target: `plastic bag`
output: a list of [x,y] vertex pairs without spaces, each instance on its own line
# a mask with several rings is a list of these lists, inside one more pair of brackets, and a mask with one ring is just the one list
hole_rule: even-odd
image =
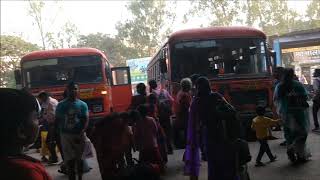
[[86,135],[85,138],[85,144],[83,156],[83,159],[93,158],[94,157],[92,144],[90,140]]

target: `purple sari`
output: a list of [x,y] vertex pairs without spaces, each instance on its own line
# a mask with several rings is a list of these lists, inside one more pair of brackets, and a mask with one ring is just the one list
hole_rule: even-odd
[[190,107],[188,123],[187,132],[187,141],[185,153],[184,158],[185,163],[185,167],[184,171],[185,175],[193,176],[197,176],[199,175],[200,163],[200,138],[199,134],[200,128],[200,123],[196,113],[197,111],[197,98],[194,98],[192,102]]
[[[200,117],[203,112],[203,108],[208,107],[207,111],[210,113],[210,108],[212,108],[212,105],[200,106],[199,98],[194,98],[191,104],[190,109],[189,115],[188,126],[187,143],[184,158],[185,163],[185,167],[184,171],[185,175],[194,176],[199,176],[200,162],[200,147],[201,143],[200,134],[205,132],[204,136],[205,144],[207,150],[208,162],[208,180],[238,180],[239,178],[237,174],[236,155],[234,149],[230,143],[215,141],[213,136],[209,131],[202,132],[200,126],[201,122],[200,118],[206,118],[206,116]],[[209,119],[213,121],[215,119]],[[201,110],[201,113],[198,111]]]

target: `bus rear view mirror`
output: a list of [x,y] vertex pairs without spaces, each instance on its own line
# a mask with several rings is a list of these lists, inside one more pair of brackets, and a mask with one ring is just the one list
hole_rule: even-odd
[[16,84],[21,84],[21,71],[19,70],[14,70],[14,73]]
[[273,68],[276,68],[277,66],[277,62],[276,55],[277,55],[275,51],[271,50],[269,52],[268,50],[271,62]]

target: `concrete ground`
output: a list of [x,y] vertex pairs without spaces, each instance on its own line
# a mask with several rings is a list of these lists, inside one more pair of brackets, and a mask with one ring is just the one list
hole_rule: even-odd
[[[278,161],[273,163],[269,163],[264,167],[260,167],[258,168],[254,166],[256,156],[258,152],[259,148],[259,142],[250,142],[250,150],[253,157],[252,161],[248,164],[249,168],[249,172],[252,180],[320,180],[320,134],[310,132],[308,139],[308,146],[312,154],[311,160],[304,164],[299,166],[293,166],[288,160],[286,155],[286,151],[285,147],[278,146],[283,140],[282,136],[282,132],[273,132],[275,136],[281,139],[269,141],[269,144],[272,152],[278,156]],[[183,175],[183,167],[184,165],[182,161],[183,150],[176,150],[173,155],[169,155],[169,161],[166,174],[162,179],[169,180],[187,180],[188,178]],[[85,174],[83,179],[94,180],[100,180],[101,178],[96,158],[91,158],[93,159],[89,159],[89,164],[93,169],[89,173]],[[47,170],[53,178],[55,180],[67,180],[66,176],[57,172],[58,169],[58,165],[54,165],[52,166],[45,164]],[[204,180],[208,178],[206,178],[207,170],[206,163],[202,161],[200,180]],[[39,154],[35,153],[29,152],[33,157],[40,158]],[[268,162],[266,154],[263,158],[263,162]]]
[[[267,164],[265,167],[254,167],[255,159],[258,153],[259,149],[259,142],[250,142],[249,144],[252,157],[252,161],[248,163],[250,178],[251,176],[251,180],[320,180],[320,132],[318,133],[310,132],[307,141],[308,148],[309,148],[312,155],[311,160],[302,165],[296,166],[292,165],[287,158],[286,152],[286,148],[279,145],[280,143],[284,141],[282,131],[274,132],[272,134],[280,139],[269,141],[269,144],[272,152],[278,156],[278,161],[271,163],[267,163],[268,161],[269,161],[265,153],[262,161]],[[186,180],[189,178],[183,175],[183,170],[184,164],[182,161],[183,150],[176,150],[173,155],[169,155],[169,161],[167,165],[167,170],[165,176],[161,179],[168,180]],[[83,180],[101,180],[101,178],[96,157],[95,157],[88,160],[89,164],[93,169],[88,173],[84,175]],[[58,168],[58,165],[49,165],[45,164],[47,170],[54,180],[68,180],[67,176],[64,175],[57,172]],[[205,162],[202,162],[201,171],[200,175],[199,180],[207,180],[207,167]],[[40,159],[40,155],[36,153],[29,152],[29,156],[30,155],[36,158]],[[312,117],[310,111],[310,118],[312,122]],[[311,124],[311,129],[313,126],[311,122]]]

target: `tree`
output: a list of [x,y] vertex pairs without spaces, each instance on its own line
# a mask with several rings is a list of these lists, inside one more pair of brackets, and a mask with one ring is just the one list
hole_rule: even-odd
[[61,27],[61,31],[60,31],[56,33],[51,32],[47,32],[46,36],[48,44],[50,47],[55,49],[58,48],[70,48],[77,43],[77,39],[79,38],[79,31],[75,24],[74,24],[69,21],[68,21]]
[[64,25],[62,29],[62,32],[63,38],[59,38],[64,42],[61,47],[63,47],[67,46],[69,49],[75,43],[76,43],[79,33],[79,32],[75,24],[74,24],[69,21],[67,21]]
[[206,16],[209,20],[209,25],[212,26],[227,26],[231,25],[235,22],[240,20],[238,17],[239,13],[240,13],[239,9],[240,7],[239,0],[228,1],[224,0],[213,0],[209,1],[205,0],[191,0],[192,6],[190,11],[184,16],[187,21],[189,15],[194,16],[196,15],[201,16]]
[[246,0],[242,8],[246,13],[246,25],[250,26],[257,25],[265,32],[269,35],[282,34],[287,33],[293,31],[297,31],[319,27],[320,27],[320,1],[316,0],[312,1],[308,6],[306,18],[303,18],[303,15],[288,7],[288,0],[271,0],[267,1],[259,0]]
[[318,0],[313,0],[308,6],[306,13],[306,17],[309,21],[309,26],[310,30],[312,28],[320,28],[320,1]]
[[1,59],[0,66],[0,87],[14,87],[14,70],[18,68],[20,65],[20,58],[27,53],[33,51],[41,49],[36,45],[25,41],[19,37],[15,36],[13,36],[1,35],[1,45],[0,43],[1,48],[0,61]]
[[213,26],[228,26],[240,23],[243,25],[259,27],[261,29],[268,35],[282,34],[297,30],[301,30],[319,27],[319,11],[320,1],[314,0],[312,2],[308,7],[307,14],[307,22],[303,17],[303,15],[288,7],[288,0],[267,0],[269,1],[261,0],[235,0],[231,1],[225,0],[214,0],[210,1],[202,0],[191,0],[192,4],[191,9],[185,16],[186,19],[190,18],[189,16],[201,15],[201,17],[207,17],[209,21],[208,25]]
[[283,0],[279,1],[280,0],[271,0],[267,1],[257,0],[247,0],[247,21],[248,25],[252,25],[252,23],[257,23],[259,27],[269,35],[280,34],[286,33],[295,29],[296,23],[299,17],[298,13],[288,7],[288,2]]
[[28,12],[30,16],[34,19],[35,23],[37,26],[39,30],[42,42],[42,46],[43,50],[45,50],[47,46],[46,45],[46,35],[43,22],[43,9],[45,4],[42,0],[38,1],[33,1],[29,0],[29,8],[30,6],[29,12]]
[[125,60],[134,58],[138,56],[138,54],[136,50],[131,48],[129,48],[122,44],[119,39],[111,37],[108,35],[100,33],[95,33],[97,34],[81,35],[79,36],[78,43],[75,47],[89,47],[96,48],[100,50],[104,51],[107,57],[110,61],[112,65],[117,66],[122,66],[126,64]]
[[[138,50],[138,57],[144,57],[153,55],[171,30],[170,26],[173,22],[176,16],[169,10],[165,0],[136,0],[130,2],[127,6],[128,11],[130,11],[132,19],[128,19],[123,22],[119,22],[116,27],[118,33],[117,38],[121,40],[121,42],[131,48],[134,48]],[[170,3],[175,6],[175,2],[172,1],[167,1]]]
[[[43,50],[53,48],[64,48],[68,47],[69,48],[76,43],[77,37],[78,39],[79,32],[75,24],[74,24],[67,20],[66,21],[59,29],[61,30],[57,32],[53,32],[49,30],[52,29],[52,25],[54,24],[55,20],[56,17],[49,17],[51,18],[44,17],[43,13],[45,9],[46,5],[46,3],[42,0],[37,1],[33,1],[29,0],[29,10],[28,14],[32,17],[39,30],[42,43],[42,46]],[[59,7],[56,14],[58,14],[61,9]],[[56,5],[59,5],[57,0],[56,2],[55,0]],[[45,22],[50,22],[50,24],[49,25]]]

